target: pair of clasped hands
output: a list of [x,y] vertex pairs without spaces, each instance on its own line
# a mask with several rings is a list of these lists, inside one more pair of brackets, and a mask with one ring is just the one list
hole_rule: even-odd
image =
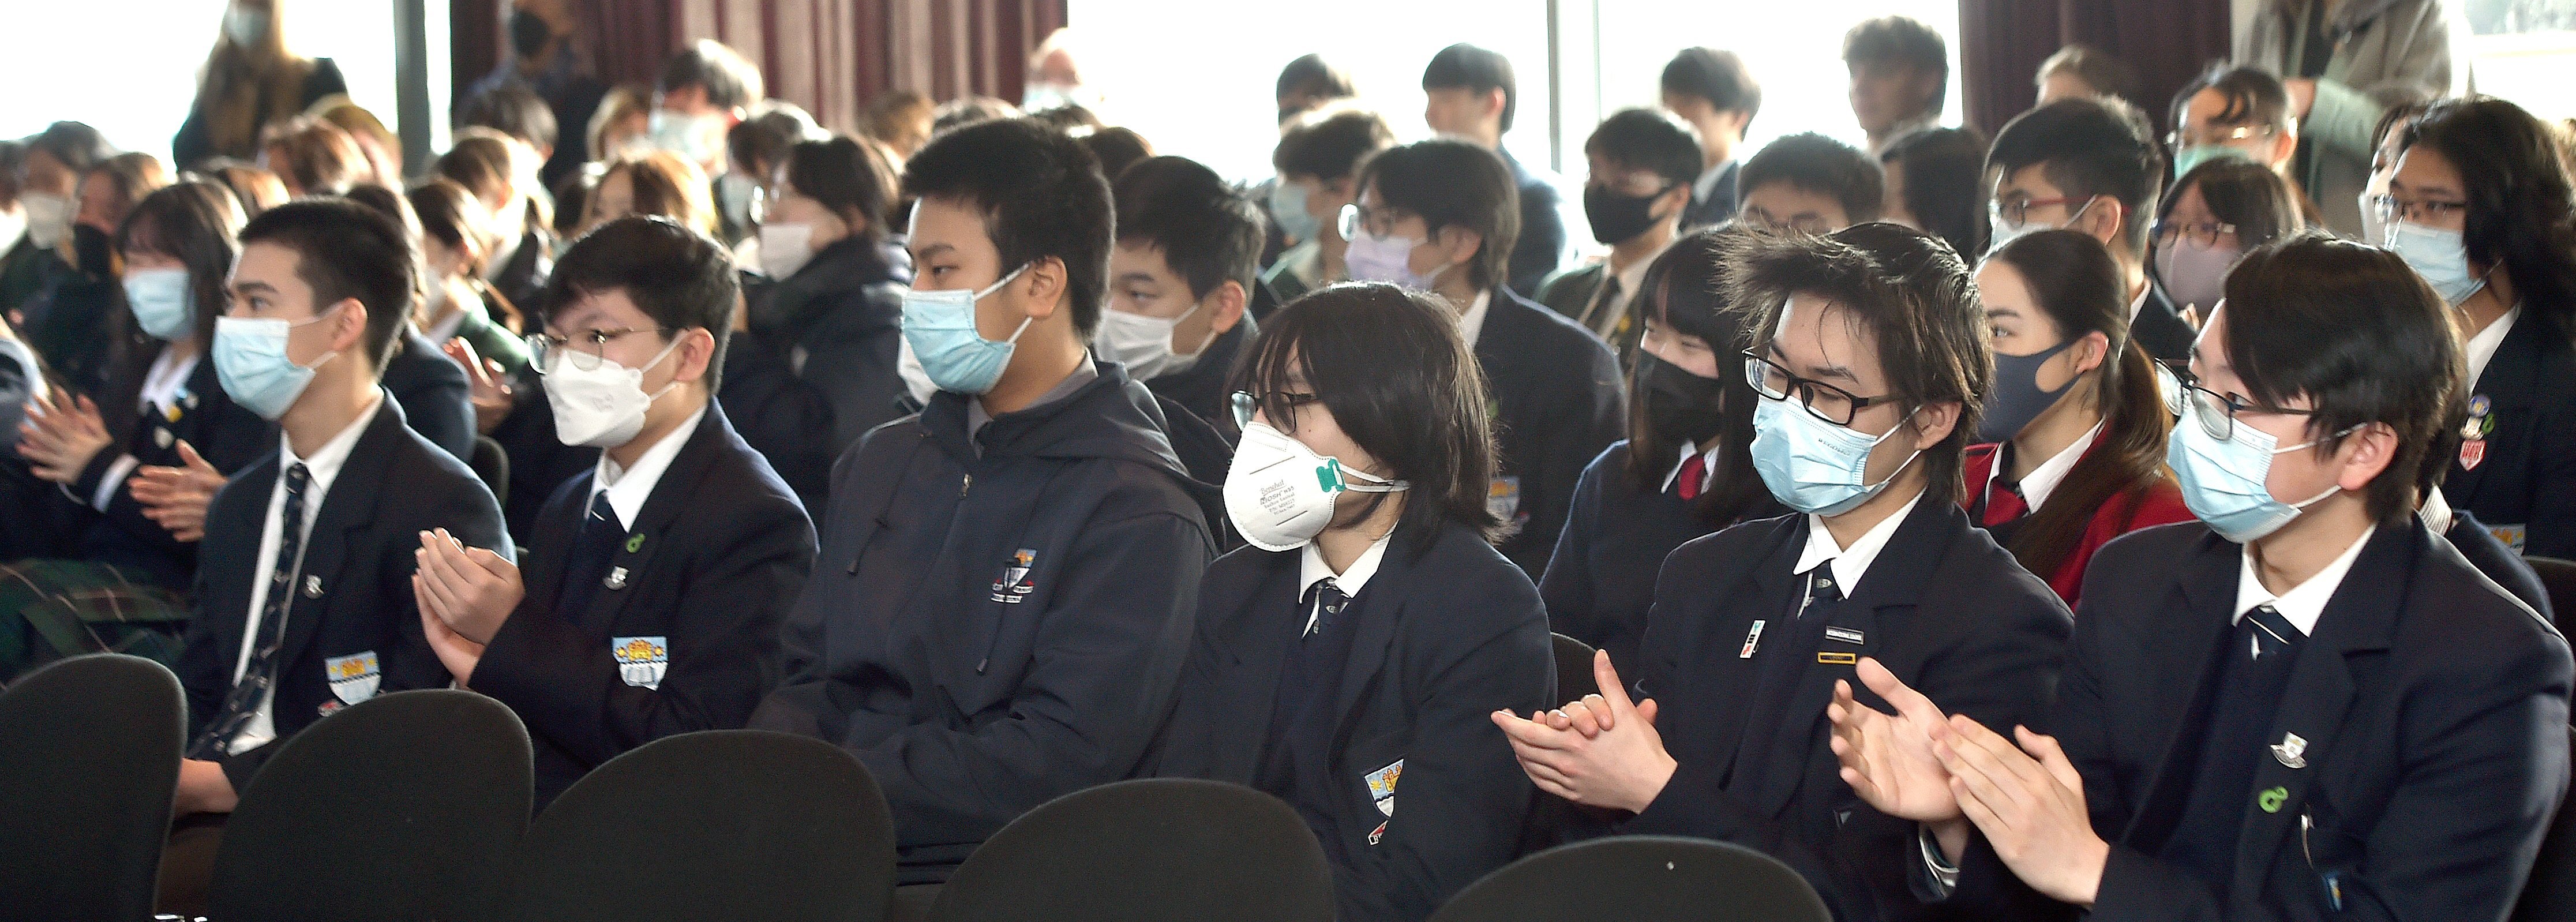
[[[77,484],[91,463],[114,444],[92,399],[55,387],[46,394],[28,400],[16,448],[37,478],[67,487]],[[125,483],[147,518],[166,529],[181,543],[202,539],[206,511],[216,491],[224,485],[226,478],[183,439],[174,444],[183,464],[179,466],[139,465]]]
[[[1850,682],[1838,679],[1827,712],[1841,777],[1863,801],[1883,813],[1923,824],[1932,831],[1950,865],[1958,864],[1972,829],[1983,833],[2005,865],[2044,896],[2079,905],[2092,904],[2110,848],[2092,829],[2080,775],[2053,738],[2016,726],[2018,745],[1964,715],[1945,715],[1932,700],[1907,686],[1874,658],[1863,658],[1855,671],[1870,691],[1896,708],[1892,715],[1856,701]],[[1606,653],[1596,652],[1593,667],[1601,692],[1525,719],[1503,710],[1493,713],[1525,771],[1541,790],[1581,805],[1642,812],[1660,796],[1677,767],[1654,724],[1659,706],[1651,699],[1633,703]]]

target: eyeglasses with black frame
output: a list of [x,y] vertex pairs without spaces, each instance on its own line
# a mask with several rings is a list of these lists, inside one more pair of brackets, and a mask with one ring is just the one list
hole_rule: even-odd
[[1745,372],[1748,381],[1758,394],[1770,400],[1787,400],[1794,394],[1805,411],[1823,421],[1848,428],[1859,411],[1873,406],[1900,402],[1901,395],[1857,396],[1828,383],[1798,377],[1785,368],[1751,350],[1744,350]]
[[2205,250],[2216,248],[2222,235],[2234,235],[2238,229],[2235,224],[2220,222],[2182,222],[2160,221],[2151,226],[2151,239],[2160,247],[2170,246],[2178,239]]
[[[2315,411],[2268,406],[2247,401],[2234,394],[2221,394],[2202,386],[2187,366],[2172,362],[2158,362],[2172,378],[2172,387],[2165,391],[2167,411],[2179,419],[2191,408],[2203,431],[2215,440],[2226,441],[2232,438],[2238,413],[2248,412],[2311,417],[2316,415]],[[2195,405],[2187,407],[2185,401]]]
[[2412,224],[2424,224],[2438,216],[2465,211],[2468,206],[2466,202],[2420,199],[2404,199],[2392,194],[2383,193],[2369,198],[2369,203],[2376,216],[2385,224],[2402,220]]
[[[1236,391],[1231,396],[1231,410],[1238,430],[1248,427],[1256,411],[1260,409],[1263,401],[1247,391]],[[1321,399],[1319,395],[1308,393],[1281,392],[1274,395],[1290,409],[1313,403],[1319,403]]]
[[653,333],[667,337],[674,331],[666,327],[595,330],[572,337],[558,337],[543,333],[529,334],[524,338],[530,355],[531,368],[542,374],[552,369],[558,357],[568,359],[576,369],[586,372],[597,370],[604,361],[604,346],[617,338],[638,333]]

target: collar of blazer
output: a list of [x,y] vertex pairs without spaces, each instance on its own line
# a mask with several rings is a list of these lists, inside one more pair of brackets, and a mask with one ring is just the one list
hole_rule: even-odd
[[[2288,750],[2266,750],[2258,763],[2239,840],[2234,886],[2241,892],[2258,892],[2264,873],[2304,812],[2306,791],[2320,772],[2331,770],[2334,745],[2345,713],[2358,691],[2349,658],[2389,649],[2415,571],[2433,536],[2411,515],[2404,527],[2382,527],[2367,543],[2302,647],[2266,735],[2267,745],[2286,745],[2289,733],[2303,741]],[[2164,838],[2190,792],[2183,786],[2193,767],[2177,763],[2197,757],[2197,746],[2181,746],[2180,734],[2197,730],[2214,698],[2212,681],[2221,657],[2233,652],[2234,605],[2243,547],[2212,534],[2204,535],[2191,558],[2175,570],[2177,582],[2187,603],[2188,618],[2167,650],[2169,674],[2195,676],[2183,700],[2190,710],[2173,723],[2175,738],[2167,740],[2156,776],[2122,840],[2136,844]],[[2165,822],[2145,821],[2161,814]]]
[[[642,573],[665,543],[666,532],[687,512],[707,471],[725,442],[737,440],[718,401],[709,398],[705,416],[657,480],[611,560],[611,572]],[[550,512],[568,500],[572,513],[543,516],[535,538],[546,543],[531,545],[558,550],[532,558],[518,615],[552,603],[560,594],[565,549],[573,539],[589,500],[595,469],[566,484],[568,493],[549,503]],[[607,591],[593,592],[583,612],[552,614],[594,633],[606,634],[617,614],[636,593],[616,591],[628,584],[623,579]]]
[[[353,447],[334,484],[351,487],[326,493],[305,546],[300,585],[290,586],[289,610],[277,662],[291,663],[319,631],[321,620],[302,611],[307,605],[324,606],[329,594],[356,586],[345,571],[353,541],[341,537],[373,525],[387,490],[374,488],[383,482],[401,439],[419,440],[410,431],[401,407],[388,393],[380,393],[381,407]],[[261,464],[262,477],[254,495],[267,496],[280,472],[279,457],[273,453]],[[353,562],[362,567],[373,563],[363,558]],[[257,508],[266,509],[264,499]]]
[[[1262,552],[1262,571],[1235,605],[1220,630],[1206,632],[1206,641],[1244,682],[1241,704],[1252,709],[1239,724],[1250,745],[1236,748],[1256,758],[1276,701],[1285,655],[1296,636],[1287,629],[1294,623],[1302,551]],[[1403,622],[1402,614],[1413,568],[1447,552],[1456,536],[1445,534],[1418,561],[1402,535],[1389,548],[1378,572],[1371,577],[1362,593],[1370,602],[1357,608],[1352,645],[1331,705],[1335,716],[1334,748],[1338,749],[1347,735],[1349,722],[1381,672]]]

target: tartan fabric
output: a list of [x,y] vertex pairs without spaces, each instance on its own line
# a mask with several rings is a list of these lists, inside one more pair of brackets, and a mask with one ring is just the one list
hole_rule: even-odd
[[33,559],[0,564],[0,682],[8,681],[36,667],[55,660],[88,653],[111,652],[147,657],[168,665],[176,662],[185,625],[191,614],[190,602],[182,593],[135,580],[112,565],[73,560]]

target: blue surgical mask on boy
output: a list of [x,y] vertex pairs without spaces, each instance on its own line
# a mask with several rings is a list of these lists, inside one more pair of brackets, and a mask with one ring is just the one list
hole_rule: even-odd
[[1282,234],[1292,240],[1302,242],[1318,239],[1321,223],[1307,212],[1307,192],[1303,185],[1282,178],[1275,183],[1269,198],[1269,209]]
[[[1876,437],[1825,421],[1787,400],[1763,398],[1756,401],[1754,416],[1755,436],[1749,448],[1754,467],[1772,494],[1792,510],[1823,516],[1839,515],[1860,506],[1883,491],[1904,465],[1876,484],[1865,484],[1867,460],[1877,445],[1906,428],[1901,424]],[[1905,460],[1907,465],[1921,453],[1919,449]]]
[[2185,503],[2195,516],[2226,540],[2242,544],[2263,538],[2292,521],[2308,507],[2340,491],[2340,486],[2330,486],[2323,492],[2299,503],[2285,503],[2273,497],[2266,484],[2273,457],[2313,446],[2315,441],[2276,448],[2276,437],[2238,422],[2227,439],[2221,440],[2210,434],[2198,417],[2213,411],[2198,397],[2187,401],[2184,418],[2174,426],[2168,445],[2168,464],[2174,472]]
[[1018,277],[1028,268],[1023,264],[984,289],[906,290],[902,297],[902,331],[929,378],[941,390],[972,396],[988,393],[1002,376],[1015,349],[1015,342],[1034,318],[1026,318],[1007,340],[997,342],[983,338],[976,325],[975,304]]
[[295,323],[282,319],[217,317],[212,353],[224,392],[237,404],[270,421],[278,420],[315,378],[315,369],[338,353],[327,353],[312,366],[297,365],[287,354],[288,338],[293,328],[320,322],[340,308],[336,306],[313,318]]

